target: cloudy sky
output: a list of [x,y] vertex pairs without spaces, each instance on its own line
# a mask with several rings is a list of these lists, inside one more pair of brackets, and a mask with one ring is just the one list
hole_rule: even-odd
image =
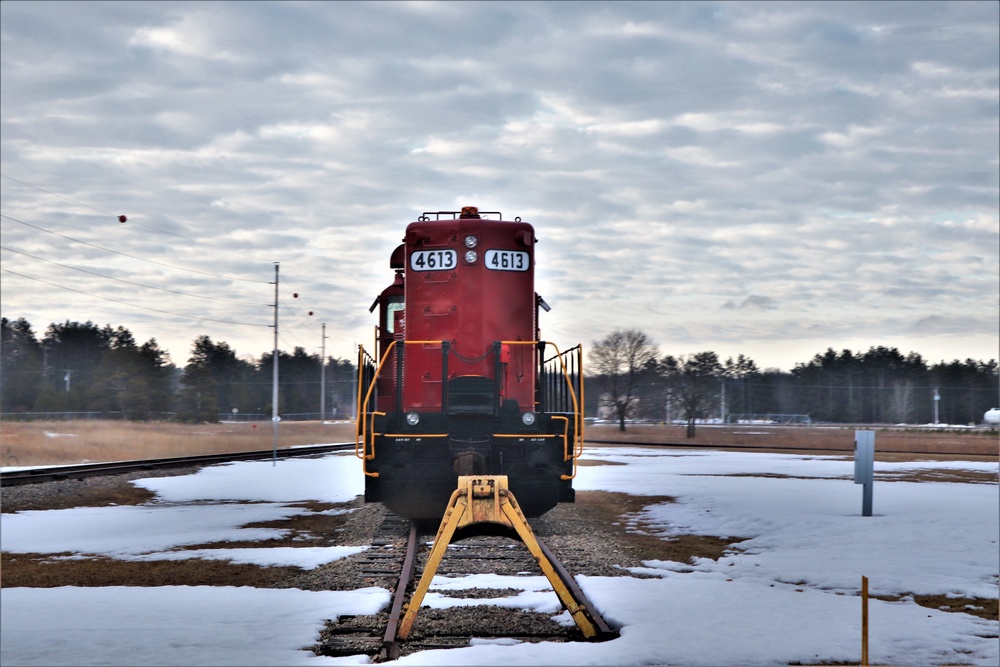
[[319,352],[326,322],[326,353],[351,359],[355,343],[370,345],[374,323],[367,307],[392,277],[387,258],[419,213],[474,205],[533,223],[538,236],[536,289],[554,309],[542,317],[543,337],[563,346],[599,340],[616,328],[641,328],[667,353],[747,354],[762,368],[789,368],[828,348],[862,350],[878,344],[921,353],[929,361],[998,358],[1000,40],[998,3],[473,2],[2,2],[2,314],[27,318],[40,334],[52,322],[89,320],[129,328],[140,342],[155,337],[181,366],[202,333],[255,357],[273,346],[274,262],[281,262],[280,346]]

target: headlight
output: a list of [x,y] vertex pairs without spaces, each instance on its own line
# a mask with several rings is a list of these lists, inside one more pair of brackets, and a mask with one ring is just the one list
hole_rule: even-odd
[[466,247],[470,249],[477,247],[478,241],[477,237],[473,235],[465,236],[464,242]]
[[474,250],[470,250],[465,253],[465,261],[470,264],[476,263],[478,258],[477,254]]
[[534,413],[530,412],[526,412],[522,414],[522,421],[525,426],[531,426],[536,422],[536,417]]
[[405,415],[406,422],[410,426],[415,426],[420,422],[420,417],[418,413],[414,412],[410,412]]

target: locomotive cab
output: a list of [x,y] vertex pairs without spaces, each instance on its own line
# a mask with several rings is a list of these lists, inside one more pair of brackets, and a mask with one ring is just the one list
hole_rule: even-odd
[[538,516],[562,501],[573,501],[572,477],[582,444],[582,352],[579,347],[562,354],[538,338],[538,308],[545,305],[534,291],[534,229],[522,220],[504,221],[499,213],[480,214],[473,206],[458,212],[430,212],[408,225],[402,244],[393,254],[390,265],[397,272],[395,281],[376,299],[380,314],[375,357],[360,355],[358,454],[364,461],[366,500],[382,502],[400,516],[417,519],[439,519],[460,475],[505,475],[526,516]]

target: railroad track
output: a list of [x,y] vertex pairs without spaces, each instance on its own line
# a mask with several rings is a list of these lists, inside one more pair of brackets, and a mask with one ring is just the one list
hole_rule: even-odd
[[[390,609],[374,616],[343,616],[327,624],[319,644],[312,649],[320,655],[335,657],[366,655],[377,663],[424,650],[465,647],[474,639],[502,639],[526,642],[564,642],[585,639],[577,628],[558,625],[549,615],[497,607],[470,606],[447,609],[421,608],[411,635],[404,641],[396,638],[405,606],[429,553],[425,545],[433,540],[434,529],[387,514],[361,564],[361,573],[368,585],[385,585],[393,592]],[[537,563],[523,544],[499,537],[484,536],[469,538],[449,546],[437,574],[447,576],[487,573],[515,576],[541,575]],[[565,585],[573,588],[576,596],[592,618],[600,619],[601,640],[617,636],[607,625],[551,550],[538,541]],[[490,599],[518,593],[516,589],[464,589],[457,591],[440,591],[451,597]]]
[[21,470],[0,472],[0,486],[12,486],[102,475],[114,475],[147,470],[208,465],[224,462],[310,456],[354,449],[355,443],[339,443],[288,448],[219,454],[112,462],[32,468]]
[[[147,470],[206,465],[231,461],[268,459],[276,456],[281,458],[307,456],[355,449],[355,442],[295,447],[245,452],[142,460],[31,468],[22,470],[0,472],[0,486],[10,486],[99,475],[112,475]],[[631,439],[601,439],[587,438],[587,444],[592,446],[607,445],[695,449],[733,449],[800,452],[835,451],[851,454],[854,446],[849,431],[845,431],[836,443],[821,445],[792,445],[782,442],[767,441],[759,444],[730,442],[703,443],[686,441],[664,441],[653,438]],[[965,448],[950,446],[908,447],[903,443],[896,443],[886,446],[885,436],[880,436],[876,445],[878,452],[914,455],[938,454],[956,456],[994,456],[996,452],[995,440],[988,440]]]

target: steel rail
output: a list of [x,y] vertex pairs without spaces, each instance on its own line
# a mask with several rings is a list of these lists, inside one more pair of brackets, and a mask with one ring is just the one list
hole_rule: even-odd
[[[406,552],[399,580],[396,587],[386,629],[382,641],[382,648],[375,660],[379,663],[399,658],[402,640],[398,638],[399,627],[403,618],[402,611],[408,599],[407,591],[414,578],[416,570],[417,552],[419,550],[418,525],[415,521],[410,523],[410,529]],[[597,609],[584,593],[567,569],[545,543],[535,537],[535,541],[548,560],[559,579],[572,593],[577,603],[584,608],[597,631],[594,641],[605,641],[617,638],[619,634],[610,628]],[[423,649],[434,648],[427,645],[428,638],[414,642]],[[467,557],[476,559],[489,558],[479,555],[471,555]],[[496,558],[509,558],[509,556],[492,556]],[[449,648],[451,644],[438,647]],[[469,639],[471,636],[458,639]]]
[[[268,459],[274,457],[274,449],[256,451],[150,459],[33,468],[0,472],[0,483],[3,487],[46,482],[65,479],[76,479],[90,476],[123,474],[137,471],[205,465],[234,461]],[[276,450],[281,457],[295,457],[349,450],[353,448],[353,442],[321,445],[290,447]]]
[[382,649],[379,655],[379,661],[394,660],[400,656],[400,649],[397,634],[402,616],[402,611],[406,596],[406,592],[412,581],[416,566],[416,555],[418,548],[418,529],[417,522],[411,521],[406,551],[400,577],[395,590],[386,630],[383,636]]

